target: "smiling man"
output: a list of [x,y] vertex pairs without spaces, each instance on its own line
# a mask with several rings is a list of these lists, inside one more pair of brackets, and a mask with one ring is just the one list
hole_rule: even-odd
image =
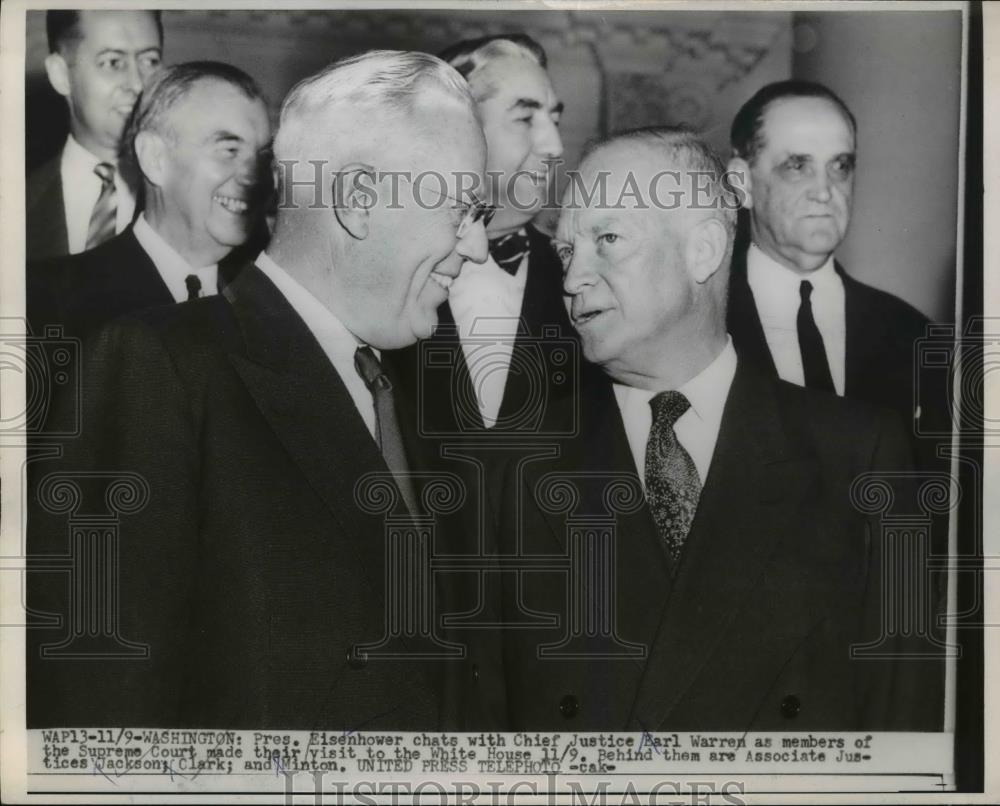
[[[431,185],[419,196],[403,178],[431,174],[446,180],[440,192],[458,200],[460,176],[483,177],[486,145],[466,83],[451,67],[430,55],[376,50],[335,64],[295,86],[283,104],[275,142],[280,196],[274,235],[268,247],[217,296],[146,311],[112,325],[99,335],[82,373],[84,434],[68,443],[64,469],[139,473],[149,487],[149,505],[120,525],[121,634],[149,647],[149,658],[49,662],[29,650],[29,723],[359,730],[432,730],[443,726],[443,694],[434,664],[414,658],[398,639],[383,647],[394,658],[369,658],[359,645],[378,645],[391,631],[388,612],[386,523],[357,485],[378,474],[386,496],[398,499],[395,524],[423,514],[415,456],[379,354],[429,335],[462,263],[486,259],[482,203],[431,202]],[[148,141],[137,138],[137,157],[164,201],[153,206],[184,234],[177,248],[204,261],[241,232],[245,187],[237,170],[228,176],[218,165],[250,161],[262,123],[253,106],[241,117],[231,93],[222,89],[198,103],[207,119],[219,107],[217,125],[202,129],[149,127]],[[28,538],[39,551],[65,541],[65,525],[39,505]],[[28,597],[45,612],[68,612],[65,586],[41,579]],[[167,199],[184,200],[188,217],[174,213]],[[325,173],[319,185],[306,180],[318,162]]]
[[[719,730],[894,729],[938,725],[943,712],[940,667],[933,659],[851,660],[851,646],[880,638],[881,549],[876,524],[852,505],[851,486],[867,470],[907,469],[906,444],[891,415],[766,377],[736,355],[724,319],[736,210],[720,159],[694,135],[667,129],[643,129],[611,137],[584,154],[577,183],[568,188],[554,241],[564,268],[564,290],[585,357],[602,370],[583,389],[580,432],[553,458],[536,458],[506,472],[498,534],[506,552],[548,565],[511,577],[503,596],[504,621],[521,627],[506,631],[503,655],[511,730]],[[566,554],[575,559],[567,571],[551,559]],[[524,623],[529,614],[554,615],[549,625],[537,619]],[[606,182],[606,193],[580,193]]]
[[[490,256],[482,265],[468,265],[450,291],[448,303],[441,309],[441,328],[429,350],[449,346],[453,357],[453,383],[424,382],[424,426],[448,436],[490,428],[534,431],[543,426],[548,387],[553,385],[553,365],[545,356],[548,349],[562,349],[571,332],[562,307],[559,266],[547,237],[530,224],[549,197],[556,162],[564,149],[558,129],[563,107],[548,76],[546,54],[538,43],[524,34],[506,34],[459,42],[439,55],[466,78],[476,101],[487,144],[486,199],[497,210],[487,227]],[[569,374],[564,372],[556,391],[565,391],[573,385]],[[540,340],[548,332],[551,342]]]
[[732,123],[730,172],[742,178],[744,207],[749,211],[751,243],[739,246],[734,255],[728,322],[737,350],[747,360],[785,380],[896,410],[911,436],[921,416],[934,421],[933,431],[948,420],[941,402],[914,399],[914,342],[925,335],[927,318],[904,301],[851,278],[833,255],[846,236],[852,213],[857,160],[857,122],[844,101],[824,85],[802,81],[786,81],[764,86],[740,110]]
[[240,254],[233,251],[246,244],[248,249],[263,237],[263,214],[271,187],[270,148],[271,130],[265,103],[256,82],[237,68],[218,62],[191,62],[162,69],[142,95],[127,126],[122,168],[133,173],[143,188],[145,207],[132,226],[102,245],[81,254],[29,265],[27,303],[29,321],[38,332],[46,325],[62,325],[67,335],[86,336],[119,315],[148,307],[214,295],[239,267]]
[[66,99],[69,110],[70,132],[62,152],[27,177],[26,219],[26,245],[28,261],[82,252],[108,240],[130,224],[136,204],[131,190],[117,169],[118,153],[124,126],[142,89],[161,65],[162,29],[159,11],[47,11],[46,24],[50,53],[44,63],[51,86]]

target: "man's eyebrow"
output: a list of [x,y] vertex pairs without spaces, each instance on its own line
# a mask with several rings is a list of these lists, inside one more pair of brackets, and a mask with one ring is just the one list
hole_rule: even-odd
[[518,98],[513,102],[509,108],[510,110],[519,109],[524,109],[539,110],[543,108],[542,103],[535,99],[525,98]]
[[96,55],[101,56],[109,54],[125,56],[127,52],[123,49],[110,47],[106,47],[98,51]]
[[242,143],[244,140],[240,135],[226,130],[217,130],[209,136],[210,141],[217,142],[234,141]]

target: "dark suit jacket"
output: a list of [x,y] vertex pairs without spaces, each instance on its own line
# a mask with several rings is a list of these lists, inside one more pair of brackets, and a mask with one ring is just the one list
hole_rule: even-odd
[[[515,431],[524,434],[544,433],[553,420],[553,403],[565,398],[576,382],[579,352],[576,334],[570,324],[563,302],[561,264],[547,236],[528,224],[529,260],[518,331],[513,350],[495,432]],[[404,392],[417,405],[425,431],[446,439],[482,432],[483,425],[455,321],[447,301],[438,309],[439,323],[434,336],[422,344],[399,352],[390,359],[397,363]],[[428,361],[430,350],[436,357]]]
[[[914,418],[919,406],[922,418],[947,418],[943,400],[933,398],[914,400],[914,343],[926,335],[927,317],[897,297],[852,279],[838,263],[835,268],[843,281],[845,289],[846,342],[845,357],[845,397],[856,398],[875,406],[895,410],[908,433],[914,435]],[[727,325],[739,354],[746,361],[776,377],[777,372],[769,350],[747,277],[745,248],[737,248],[732,261]]]
[[[38,645],[60,641],[66,628],[28,631],[28,724],[34,727],[61,725],[116,725],[359,730],[439,728],[444,720],[439,671],[433,661],[415,660],[397,639],[387,646],[402,657],[348,661],[353,646],[379,641],[386,633],[386,550],[384,517],[360,509],[354,485],[364,473],[387,471],[383,460],[340,378],[301,319],[257,267],[247,266],[221,296],[148,310],[107,327],[93,341],[84,370],[83,437],[67,442],[64,460],[38,463],[27,537],[33,557],[67,553],[67,515],[52,515],[37,504],[49,470],[140,474],[148,488],[150,502],[135,514],[121,514],[118,560],[121,639],[149,646],[149,659],[44,659]],[[68,581],[63,574],[30,574],[28,600],[35,613],[67,614]],[[86,477],[80,507],[104,510],[111,499],[89,491]]]
[[[581,435],[562,444],[559,457],[526,462],[522,478],[509,466],[498,533],[506,553],[530,556],[533,570],[504,572],[503,616],[525,628],[506,632],[504,650],[511,730],[787,730],[930,729],[939,725],[943,708],[941,664],[925,661],[851,661],[848,646],[879,638],[880,557],[874,523],[852,506],[848,491],[855,476],[870,470],[907,468],[909,450],[895,422],[858,405],[766,378],[740,363],[728,398],[713,459],[679,566],[674,568],[645,504],[613,391],[606,379],[594,374],[584,392]],[[565,559],[575,548],[583,560],[569,586]],[[613,556],[617,565],[599,573],[593,559]],[[595,592],[598,580],[611,587],[609,607]],[[600,640],[602,624],[614,626],[614,639]],[[561,477],[577,490],[578,499],[557,483]],[[582,635],[566,641],[574,623]],[[607,492],[612,479],[618,479],[618,493]],[[612,504],[624,513],[609,521]],[[613,535],[608,545],[598,545],[609,529]],[[571,604],[582,597],[584,609],[576,611]]]
[[[46,325],[62,325],[65,335],[84,338],[120,316],[155,306],[174,304],[174,299],[152,260],[137,240],[131,225],[121,233],[91,250],[46,261],[27,264],[26,307],[29,322],[36,333],[41,334]],[[235,249],[219,262],[219,275],[223,286],[234,279],[246,261],[254,258],[267,244],[266,228],[262,225],[246,243]]]
[[69,251],[61,177],[61,164],[62,150],[26,177],[26,256],[28,261],[36,261],[66,255]]
[[29,264],[27,269],[26,298],[27,315],[34,332],[41,335],[46,325],[61,325],[66,335],[82,338],[122,315],[155,306],[173,304],[174,300],[151,259],[139,243],[130,226],[120,234],[89,251],[56,259]]

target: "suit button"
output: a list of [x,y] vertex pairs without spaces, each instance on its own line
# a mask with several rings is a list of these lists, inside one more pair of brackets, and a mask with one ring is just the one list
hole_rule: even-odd
[[781,701],[780,710],[783,716],[788,719],[794,718],[801,711],[801,704],[799,699],[794,695],[788,695]]
[[477,664],[472,664],[471,671],[473,680],[478,681],[480,676],[479,668]]
[[574,718],[577,714],[579,710],[579,700],[573,695],[569,694],[562,697],[559,704],[559,708],[560,712],[564,718],[569,719]]
[[348,648],[347,655],[347,660],[348,666],[352,669],[359,670],[365,668],[368,661],[367,653],[359,652],[357,646],[352,646]]

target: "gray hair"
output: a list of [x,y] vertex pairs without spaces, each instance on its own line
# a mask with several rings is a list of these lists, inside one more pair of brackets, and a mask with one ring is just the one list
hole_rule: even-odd
[[651,126],[618,132],[589,144],[581,157],[581,162],[594,153],[607,147],[623,143],[636,144],[660,153],[671,166],[705,179],[706,183],[699,183],[699,190],[707,193],[708,204],[698,206],[707,210],[725,226],[731,247],[736,227],[736,212],[739,206],[735,192],[729,180],[726,165],[715,151],[703,140],[691,131],[681,127]]
[[250,100],[266,101],[258,85],[248,74],[229,64],[211,61],[193,61],[165,67],[158,71],[144,89],[133,108],[124,130],[120,148],[119,162],[122,175],[134,190],[141,186],[141,176],[135,151],[135,140],[138,134],[145,131],[154,131],[165,136],[171,136],[173,132],[168,120],[170,110],[189,94],[192,88],[200,81],[215,80],[229,84],[239,90]]
[[[348,124],[358,131],[376,125],[374,118],[378,115],[389,118],[408,116],[416,110],[424,93],[436,90],[455,99],[475,114],[475,107],[467,84],[455,70],[435,56],[419,52],[375,50],[335,62],[320,72],[301,81],[290,91],[282,106],[274,146],[275,160],[301,160],[306,139],[315,136],[318,122]],[[335,138],[330,126],[324,126],[321,134]]]
[[473,81],[478,71],[494,60],[506,57],[523,58],[534,62],[544,69],[547,68],[547,56],[541,45],[527,34],[515,33],[490,36],[458,42],[441,52],[439,56],[455,68],[471,85],[475,83],[474,94],[478,104],[486,100],[498,89],[493,85]]

